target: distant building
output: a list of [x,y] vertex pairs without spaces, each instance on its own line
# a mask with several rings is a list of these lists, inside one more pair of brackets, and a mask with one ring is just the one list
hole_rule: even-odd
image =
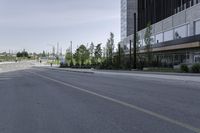
[[137,33],[140,38],[140,45],[141,43],[140,54],[145,53],[144,47],[145,45],[144,36],[146,29],[147,24],[151,22],[152,30],[153,48],[152,51],[157,57],[161,62],[168,63],[173,65],[177,65],[183,63],[191,63],[200,62],[200,11],[200,0],[121,0],[121,44],[128,48],[130,40],[134,40],[133,36],[134,22],[133,17],[135,12],[137,15]]

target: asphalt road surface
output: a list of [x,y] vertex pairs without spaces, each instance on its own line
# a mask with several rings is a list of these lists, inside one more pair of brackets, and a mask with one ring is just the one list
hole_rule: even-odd
[[46,69],[40,68],[31,68],[33,69],[19,70],[14,72],[0,73],[0,133],[200,133],[200,83],[194,82],[188,82],[176,80],[171,80],[123,75],[124,76],[118,76],[106,74],[100,74],[79,73]]

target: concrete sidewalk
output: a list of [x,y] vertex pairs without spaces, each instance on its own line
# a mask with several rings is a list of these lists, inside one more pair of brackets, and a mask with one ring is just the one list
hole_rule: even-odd
[[184,73],[167,73],[155,72],[151,72],[133,71],[126,71],[108,70],[104,70],[86,69],[75,69],[67,68],[49,67],[42,67],[48,69],[63,71],[66,71],[82,73],[100,74],[112,75],[121,76],[134,76],[138,77],[155,78],[160,79],[173,80],[186,81],[184,82],[190,81],[195,82],[199,82],[200,84],[200,74],[196,74],[188,73],[190,74]]
[[0,62],[0,65],[9,64],[16,63],[14,61],[12,62]]
[[1,62],[0,65],[0,73],[3,73],[15,71],[27,69],[30,69],[33,65],[34,67],[35,62],[31,61],[22,61],[18,62]]

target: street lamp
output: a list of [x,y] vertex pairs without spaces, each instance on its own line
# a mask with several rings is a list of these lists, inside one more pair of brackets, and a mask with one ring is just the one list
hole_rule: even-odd
[[136,40],[137,38],[136,33],[137,35],[136,30],[136,25],[137,27],[136,22],[137,24],[136,19],[136,13],[134,13],[134,64],[133,68],[136,69],[137,67],[137,63],[136,65],[137,61],[137,59],[136,55],[137,57],[136,52],[137,47],[136,44],[137,43]]

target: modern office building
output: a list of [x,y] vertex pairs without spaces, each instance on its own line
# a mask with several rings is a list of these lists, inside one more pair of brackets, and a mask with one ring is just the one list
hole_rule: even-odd
[[137,0],[121,0],[121,38],[126,38],[128,36],[133,34],[134,30],[134,25],[132,24],[134,21],[134,17],[133,15],[136,11],[137,13]]
[[135,12],[137,15],[137,33],[140,39],[139,41],[141,46],[139,54],[146,53],[144,48],[145,44],[144,37],[146,29],[148,23],[151,23],[152,31],[152,51],[162,62],[169,63],[175,65],[183,63],[191,63],[200,62],[200,0],[121,0],[121,44],[128,48],[130,40],[133,40],[134,22],[133,17]]

